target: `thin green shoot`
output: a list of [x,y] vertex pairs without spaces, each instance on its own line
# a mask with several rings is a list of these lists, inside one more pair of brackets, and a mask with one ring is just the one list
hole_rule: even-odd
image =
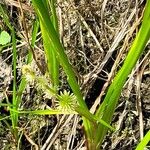
[[110,129],[110,130],[114,131],[116,130],[104,121],[100,119],[99,119],[92,114],[88,111],[84,111],[83,108],[82,108],[79,106],[78,105],[75,109],[75,111],[70,112],[57,109],[53,109],[39,110],[26,110],[22,111],[11,109],[9,110],[14,112],[17,113],[22,114],[39,115],[54,115],[58,114],[60,115],[64,114],[68,115],[73,114],[78,114],[78,113],[85,117],[89,120],[94,124],[96,125],[97,121],[98,122]]
[[137,146],[135,150],[144,150],[144,149],[148,143],[149,141],[150,143],[150,130],[149,130],[141,141]]

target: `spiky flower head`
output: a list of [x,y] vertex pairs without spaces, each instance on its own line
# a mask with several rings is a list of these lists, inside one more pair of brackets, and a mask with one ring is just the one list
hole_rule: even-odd
[[64,92],[60,92],[59,99],[57,102],[57,108],[65,113],[66,112],[71,113],[75,113],[74,109],[77,105],[77,102],[76,97],[72,92],[71,95],[69,91],[68,93],[65,89]]
[[36,76],[34,71],[33,70],[30,65],[24,65],[22,68],[22,73],[25,77],[28,82],[33,82],[34,81]]

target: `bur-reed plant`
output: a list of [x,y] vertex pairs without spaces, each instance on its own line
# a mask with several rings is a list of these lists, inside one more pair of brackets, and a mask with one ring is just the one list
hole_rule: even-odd
[[[107,93],[104,100],[97,110],[95,115],[94,116],[103,120],[107,122],[106,123],[110,124],[119,98],[124,84],[125,84],[126,80],[134,67],[137,61],[140,57],[149,39],[150,35],[150,1],[147,1],[143,18],[142,24],[138,33],[133,43],[125,60],[123,65],[116,75],[112,83],[108,89]],[[58,30],[55,30],[55,28],[50,18],[49,17],[49,13],[45,6],[43,2],[41,1],[32,0],[33,4],[33,5],[41,23],[43,29],[46,33],[46,39],[52,43],[54,49],[53,49],[57,59],[64,70],[68,78],[68,82],[72,90],[76,97],[80,107],[86,112],[90,114],[84,101],[79,87],[76,80],[74,72],[65,53],[64,47],[63,46],[60,42],[58,35]],[[84,117],[83,118],[83,123],[85,130],[88,143],[88,149],[93,150],[99,150],[103,140],[108,130],[108,126],[106,126],[98,122],[92,123],[88,118]],[[81,115],[82,117],[82,113],[78,113]]]
[[[68,114],[77,113],[82,116],[84,126],[87,140],[87,146],[89,150],[99,150],[107,132],[109,128],[110,129],[114,130],[110,125],[122,89],[124,84],[130,73],[134,67],[137,61],[140,57],[149,39],[150,35],[150,1],[148,0],[146,4],[142,23],[139,31],[133,43],[125,60],[123,65],[116,75],[112,83],[108,89],[107,93],[104,100],[97,110],[95,114],[91,114],[84,100],[78,84],[76,80],[76,76],[66,54],[63,46],[60,41],[59,37],[58,22],[56,14],[56,10],[55,5],[56,1],[52,0],[51,1],[45,0],[32,0],[33,5],[36,13],[39,19],[40,25],[41,30],[44,43],[44,47],[45,55],[48,66],[47,72],[52,82],[51,85],[47,82],[46,78],[42,77],[36,76],[33,70],[28,65],[23,67],[24,76],[28,77],[36,82],[42,90],[48,92],[49,95],[57,100],[57,109],[44,110],[40,110],[30,111],[32,110],[19,111],[19,104],[21,100],[21,97],[19,97],[19,101],[16,97],[16,87],[13,88],[14,92],[13,97],[13,107],[9,107],[12,114],[12,121],[14,125],[14,129],[16,128],[18,121],[18,115],[26,113],[43,115],[50,114]],[[59,79],[58,81],[59,73],[59,66],[60,64],[66,73],[68,82],[73,92],[73,93],[68,92],[64,90],[58,95],[57,89],[59,86]],[[19,89],[21,94],[25,88],[27,80],[23,78],[22,83]],[[145,146],[149,140],[149,136],[145,135],[146,141],[143,145]],[[14,46],[14,56],[16,55],[15,44]],[[14,68],[16,64],[16,60],[13,60]],[[14,78],[14,84],[16,82]]]

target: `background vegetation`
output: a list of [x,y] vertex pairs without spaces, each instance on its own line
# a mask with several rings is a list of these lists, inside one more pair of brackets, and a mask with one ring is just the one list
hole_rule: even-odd
[[149,99],[150,95],[149,68],[149,58],[150,16],[150,1],[145,5],[145,1],[104,1],[100,2],[96,1],[50,1],[15,1],[6,0],[0,3],[1,30],[0,39],[1,52],[0,61],[1,80],[0,111],[0,125],[1,133],[0,137],[1,149],[81,149],[85,148],[92,149],[135,149],[137,144],[141,141],[146,133],[144,140],[138,145],[137,149],[144,149],[149,140]]

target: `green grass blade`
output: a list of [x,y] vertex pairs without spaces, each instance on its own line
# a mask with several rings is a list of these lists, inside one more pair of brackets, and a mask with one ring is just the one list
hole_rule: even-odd
[[20,114],[30,114],[34,115],[32,114],[41,115],[49,115],[62,114],[71,114],[68,112],[64,112],[61,110],[45,109],[47,110],[29,110],[21,111],[13,109],[9,109],[12,111]]
[[12,107],[14,105],[5,103],[0,103],[0,106],[7,106]]
[[0,116],[0,121],[6,120],[7,119],[11,117],[9,116],[4,117]]
[[115,131],[115,129],[107,123],[101,119],[100,119],[88,111],[85,110],[81,107],[79,106],[75,108],[76,113],[77,112],[82,116],[83,116],[92,122],[93,122],[93,124],[97,125],[97,121],[98,122],[108,128],[113,131]]
[[[65,51],[64,48],[60,42],[58,35],[50,19],[49,20],[49,15],[45,9],[44,4],[39,0],[32,0],[34,7],[41,21],[43,26],[46,31],[48,39],[47,40],[51,41],[55,49],[54,48],[56,55],[57,53],[57,58],[60,63],[62,66],[67,76],[67,79],[69,84],[77,98],[79,105],[83,108],[87,110],[89,110],[88,109],[83,99],[82,95],[80,91],[80,88],[76,80],[75,74],[72,68],[71,64],[70,64],[68,59],[67,56],[64,51]],[[84,118],[83,117],[84,127],[85,125],[85,130],[87,133],[87,137],[91,138],[93,134],[92,129],[92,127],[89,121]]]
[[[9,19],[7,15],[3,9],[1,5],[0,6],[0,11],[2,15],[2,17],[4,20],[6,24],[9,28],[11,32],[12,40],[12,45],[13,61],[12,59],[13,67],[13,93],[12,104],[13,104],[12,108],[16,110],[17,108],[17,100],[16,96],[17,98],[16,85],[17,85],[16,80],[16,64],[17,60],[16,45],[16,40],[15,31],[13,27],[11,25]],[[14,131],[11,133],[15,133],[14,134],[16,141],[18,137],[17,131],[17,127],[16,129],[18,122],[18,113],[12,112],[10,111],[11,120],[12,122],[12,126],[13,130],[10,131]]]
[[[13,105],[13,109],[16,109],[16,40],[15,33],[14,29],[11,25],[8,17],[1,5],[0,4],[0,9],[1,15],[4,21],[9,28],[11,32],[12,39],[13,53],[13,77],[14,75],[13,82],[13,99],[12,101]],[[12,123],[12,127],[14,131],[15,136],[17,139],[17,135],[16,126],[18,120],[17,119],[17,113],[11,112],[10,113]]]
[[[32,36],[31,45],[31,46],[34,50],[35,43],[37,38],[37,34],[39,29],[39,23],[38,19],[36,19],[33,24]],[[27,64],[31,63],[32,59],[33,61],[33,56],[31,51],[28,52]]]
[[[11,26],[9,19],[7,15],[3,9],[1,5],[0,6],[0,10],[2,17],[4,20],[6,24],[9,28],[11,32],[12,38],[13,55],[13,77],[14,75],[13,82],[13,99],[12,101],[13,105],[13,109],[16,109],[16,55],[17,57],[16,52],[16,40],[14,28]],[[14,130],[16,130],[16,125],[18,120],[17,119],[17,114],[12,112],[10,112],[11,114],[12,126]],[[16,135],[17,137],[17,133],[15,133]],[[17,131],[13,131],[15,132]]]
[[[16,91],[16,84],[17,86],[16,79],[16,64],[17,60],[16,45],[16,41],[15,32],[13,28],[12,30],[12,39],[13,53],[13,109],[17,109],[17,107],[15,106],[17,106]],[[12,113],[11,117],[12,115],[12,126],[15,131],[16,129],[16,127],[18,123],[18,114],[16,113]]]
[[57,60],[56,57],[53,44],[52,45],[51,41],[46,40],[48,39],[46,31],[43,26],[41,21],[40,23],[42,34],[44,44],[44,48],[45,54],[47,60],[48,72],[52,81],[54,87],[56,88],[58,86],[59,82],[59,65]]
[[[53,63],[51,65],[52,70],[51,71],[53,72],[51,72],[53,79],[54,83],[54,87],[56,87],[56,90],[59,83],[59,63],[56,57],[56,54],[52,42],[51,44],[52,48],[51,53],[53,57]],[[47,3],[49,3],[52,15],[51,16],[51,20],[55,30],[56,30],[57,34],[59,35],[58,23],[56,11],[55,4],[56,6],[56,1],[54,0],[49,1],[47,0]]]
[[[59,64],[57,60],[55,50],[54,50],[55,48],[52,42],[50,41],[52,40],[46,40],[48,39],[47,34],[47,30],[45,29],[43,24],[41,20],[40,21],[40,25],[42,33],[43,40],[44,42],[44,46],[45,56],[47,60],[48,70],[50,76],[54,87],[57,92],[57,88],[59,84]],[[56,31],[58,35],[58,23],[56,13],[56,11],[54,7],[55,3],[54,1],[50,1],[52,2],[45,0],[47,1],[44,1],[45,10],[47,13],[53,25],[55,30],[56,30]],[[49,11],[51,11],[51,16],[49,15]],[[48,9],[50,8],[51,10]]]
[[11,131],[13,134],[12,128],[6,120],[6,119],[10,118],[10,116],[2,117],[0,114],[0,121],[3,121],[6,125]]
[[[51,0],[49,1],[50,3],[51,12],[52,14],[51,19],[54,27],[57,33],[59,33],[58,25],[58,21],[56,11],[56,6],[55,8],[56,2],[56,0]],[[49,0],[47,0],[47,1],[48,1]]]
[[[110,123],[111,122],[114,111],[120,95],[124,84],[128,76],[132,70],[135,65],[137,61],[141,55],[149,39],[150,35],[150,1],[147,1],[146,7],[144,15],[142,24],[138,34],[130,50],[122,67],[115,77],[113,82],[110,86],[107,93],[105,98],[103,102],[100,106],[96,113],[96,116],[102,119],[108,123]],[[107,132],[107,128],[102,125],[99,125],[97,133],[101,133],[96,135],[96,142],[97,143],[101,144],[104,137]]]
[[144,149],[150,140],[150,130],[149,130],[141,141],[137,146],[135,150],[144,150]]
[[4,12],[4,10],[0,4],[0,13],[2,14],[0,14],[4,20],[6,24],[9,28],[11,30],[12,30],[12,26],[11,25],[7,14],[5,10]]
[[[21,100],[22,94],[25,89],[27,82],[25,78],[22,78],[21,82],[17,91],[17,107],[19,107],[19,105],[21,102]],[[39,23],[37,19],[33,24],[32,38],[31,42],[31,46],[33,49],[36,41],[36,37],[39,29]],[[33,56],[31,51],[29,51],[27,58],[27,64],[31,63],[32,59],[33,61]]]

